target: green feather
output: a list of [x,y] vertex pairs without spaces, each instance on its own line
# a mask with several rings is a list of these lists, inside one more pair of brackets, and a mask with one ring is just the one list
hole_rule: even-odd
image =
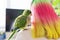
[[16,32],[16,31],[15,29],[11,35],[8,40],[10,40]]
[[14,26],[16,27],[14,28],[21,28],[25,27],[27,19],[27,17],[23,15],[21,15],[17,18],[16,18]]
[[28,17],[29,15],[30,13],[31,15],[31,11],[29,10],[24,10],[23,15]]

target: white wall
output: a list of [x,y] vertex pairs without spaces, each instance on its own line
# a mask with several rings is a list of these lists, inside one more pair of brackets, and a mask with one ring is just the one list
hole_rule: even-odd
[[30,9],[31,1],[33,0],[7,0],[7,8],[18,9]]
[[6,7],[6,0],[0,0],[0,32],[3,31],[5,31],[5,21],[6,23],[5,19]]

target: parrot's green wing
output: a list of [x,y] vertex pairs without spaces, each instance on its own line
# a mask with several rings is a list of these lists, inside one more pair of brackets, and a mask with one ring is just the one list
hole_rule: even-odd
[[17,17],[15,21],[15,25],[14,23],[15,28],[20,28],[20,29],[25,27],[27,21],[27,17],[23,15],[22,15],[18,17]]

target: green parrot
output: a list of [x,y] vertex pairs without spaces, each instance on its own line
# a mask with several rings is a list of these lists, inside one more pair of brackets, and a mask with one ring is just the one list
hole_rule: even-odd
[[29,10],[24,10],[21,16],[20,14],[15,20],[13,25],[14,27],[13,33],[11,35],[8,40],[10,40],[17,31],[18,29],[23,30],[24,30],[24,29],[29,22],[29,18],[28,18],[31,13],[31,11]]

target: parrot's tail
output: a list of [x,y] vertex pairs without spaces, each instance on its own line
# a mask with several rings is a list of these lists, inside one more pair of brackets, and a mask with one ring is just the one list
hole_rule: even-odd
[[8,39],[9,40],[11,39],[16,32],[16,31],[15,29]]

